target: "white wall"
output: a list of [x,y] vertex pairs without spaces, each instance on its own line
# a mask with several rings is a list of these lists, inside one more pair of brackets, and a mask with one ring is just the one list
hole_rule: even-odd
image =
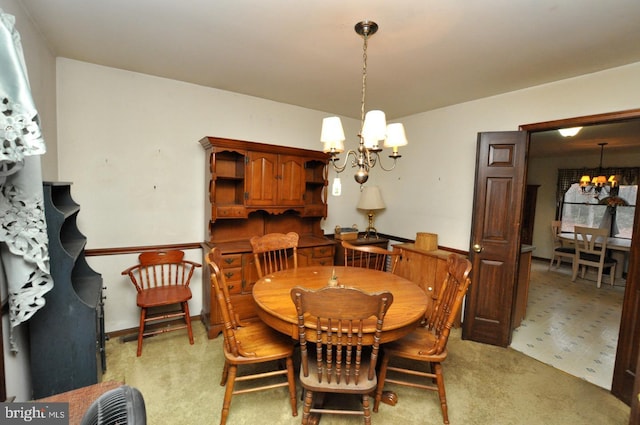
[[[204,237],[204,154],[197,141],[207,135],[318,149],[321,118],[328,115],[320,112],[180,82],[58,58],[59,178],[73,183],[73,196],[82,207],[78,225],[87,236],[89,249],[202,241]],[[403,118],[411,144],[402,150],[403,157],[395,171],[388,173],[373,170],[369,183],[381,186],[387,206],[376,218],[376,226],[380,232],[411,238],[419,231],[438,233],[440,245],[466,250],[469,242],[477,133],[482,131],[515,130],[522,124],[640,107],[640,101],[627,94],[640,91],[640,62],[633,65],[427,112]],[[89,263],[104,276],[107,288],[106,315],[108,331],[136,326],[137,311],[132,301],[129,284],[119,272],[135,260],[124,256],[90,257]],[[329,234],[336,224],[366,226],[365,213],[355,210],[359,188],[352,180],[351,169],[342,174],[343,196],[329,200],[329,217],[323,224]],[[345,120],[347,134],[354,135],[351,142],[354,147],[357,122]],[[195,294],[191,309],[196,314],[202,308],[199,296]],[[196,259],[199,253],[193,251],[190,256]]]
[[[65,142],[60,144],[59,180],[73,182],[72,196],[82,206],[77,223],[88,239],[88,249],[198,242],[206,240],[204,217],[205,193],[205,154],[198,141],[206,135],[321,150],[319,139],[321,123],[325,113],[191,84],[59,58],[58,73],[59,139]],[[134,254],[89,258],[88,263],[103,276],[106,288],[106,327],[108,332],[137,326],[138,314],[133,298],[133,286],[119,272],[136,262]],[[359,189],[354,183],[344,187],[343,197],[330,200],[331,212],[324,224],[330,234],[337,223],[353,223],[355,213],[353,198]],[[190,308],[194,315],[201,311],[201,277],[199,271],[193,278],[194,297]],[[344,119],[346,133],[357,134],[357,121]],[[194,250],[186,255],[194,261],[202,262],[200,251]],[[349,216],[346,221],[334,217]]]
[[[25,14],[19,1],[13,0],[0,0],[0,9],[16,18],[15,27],[20,35],[32,93],[39,115],[48,153],[42,162],[43,178],[48,179],[55,179],[57,175],[56,112],[55,59],[33,25],[29,17]],[[22,325],[17,328],[14,336],[19,350],[19,354],[12,354],[9,350],[9,323],[8,316],[2,316],[6,387],[8,397],[15,397],[16,401],[25,401],[31,399],[31,392],[28,351],[29,351],[26,325]],[[6,297],[6,279],[0,266],[0,294]]]
[[376,174],[388,207],[376,220],[376,227],[382,232],[414,239],[416,231],[439,233],[439,245],[468,250],[471,225],[477,132],[517,130],[520,125],[615,111],[640,108],[640,98],[629,94],[640,91],[640,62],[631,65],[457,105],[407,117],[402,120],[405,124],[410,144],[404,148],[402,162],[394,172],[382,175]]

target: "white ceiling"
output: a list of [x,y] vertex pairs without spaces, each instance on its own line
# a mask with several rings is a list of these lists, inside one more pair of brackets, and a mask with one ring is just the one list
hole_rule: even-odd
[[207,86],[356,118],[360,117],[362,73],[362,38],[352,29],[357,22],[367,19],[375,21],[381,29],[368,42],[367,109],[383,109],[390,119],[640,61],[640,1],[636,0],[334,0],[310,1],[258,0],[23,0],[21,2],[55,55],[78,60]]

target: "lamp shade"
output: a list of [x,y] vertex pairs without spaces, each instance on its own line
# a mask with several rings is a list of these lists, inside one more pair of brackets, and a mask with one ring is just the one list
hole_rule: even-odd
[[362,131],[362,136],[365,146],[369,149],[377,149],[380,143],[386,139],[386,129],[387,131],[385,113],[379,110],[373,110],[366,113]]
[[396,148],[400,146],[404,146],[408,144],[404,127],[402,123],[392,123],[387,126],[387,136],[384,143],[384,147],[389,147]]
[[601,187],[607,184],[607,177],[603,175],[599,175],[599,176],[593,178],[592,183],[595,186]]
[[340,118],[336,116],[332,117],[323,118],[321,134],[321,141],[324,145],[323,151],[328,152],[332,151],[336,152],[340,152],[344,151],[344,143],[345,137],[344,132]]
[[367,186],[363,188],[357,206],[358,209],[369,210],[377,210],[387,208],[382,198],[380,190],[378,186]]

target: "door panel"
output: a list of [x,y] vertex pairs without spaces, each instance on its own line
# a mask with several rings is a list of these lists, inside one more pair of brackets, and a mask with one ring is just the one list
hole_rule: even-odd
[[500,346],[508,346],[511,340],[511,332],[512,310],[514,302],[520,239],[520,227],[525,178],[525,161],[527,142],[527,132],[492,132],[478,134],[477,158],[470,256],[473,265],[472,274],[472,281],[465,304],[465,311],[462,338]]

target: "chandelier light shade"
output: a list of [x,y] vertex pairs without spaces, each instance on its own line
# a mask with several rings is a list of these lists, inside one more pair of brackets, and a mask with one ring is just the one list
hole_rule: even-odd
[[[323,151],[331,154],[331,163],[337,173],[341,173],[349,163],[357,169],[354,177],[357,182],[362,185],[368,180],[369,170],[377,164],[385,171],[390,171],[395,168],[397,159],[401,157],[397,149],[408,144],[404,128],[401,123],[396,123],[387,125],[385,113],[380,110],[371,110],[365,114],[367,63],[367,54],[368,38],[377,32],[378,26],[375,22],[365,20],[356,24],[354,29],[363,39],[362,97],[361,102],[361,123],[358,146],[356,150],[347,150],[344,162],[340,166],[338,155],[344,151],[345,136],[340,117],[329,117],[323,119],[321,135],[321,141],[324,145]],[[389,156],[393,161],[390,167],[385,167],[379,154],[384,148],[391,148],[392,152]]]
[[583,193],[588,193],[594,190],[595,192],[595,196],[598,197],[603,189],[613,196],[617,196],[618,184],[618,180],[616,176],[612,175],[608,177],[602,174],[602,170],[603,154],[604,148],[607,144],[605,141],[598,144],[601,148],[598,175],[592,178],[586,174],[581,177],[579,184],[582,189]]
[[371,110],[365,116],[364,123],[362,127],[362,137],[364,140],[364,144],[367,149],[377,151],[381,150],[379,147],[380,143],[386,139],[386,133],[387,133],[385,112],[378,110]]
[[323,119],[321,135],[321,140],[324,144],[323,152],[340,153],[344,151],[344,146],[345,136],[341,121],[339,117],[328,117]]
[[387,136],[384,143],[384,147],[389,147],[393,149],[393,153],[397,155],[398,147],[407,145],[408,143],[405,132],[404,125],[401,123],[392,123],[387,126]]
[[383,200],[380,190],[378,186],[366,186],[362,188],[360,197],[356,208],[359,209],[368,211],[368,226],[365,232],[365,238],[369,238],[373,234],[377,239],[378,237],[377,231],[373,225],[374,211],[386,208],[386,206]]
[[582,127],[570,127],[572,128],[567,128],[559,129],[558,132],[564,137],[572,137],[578,134]]

